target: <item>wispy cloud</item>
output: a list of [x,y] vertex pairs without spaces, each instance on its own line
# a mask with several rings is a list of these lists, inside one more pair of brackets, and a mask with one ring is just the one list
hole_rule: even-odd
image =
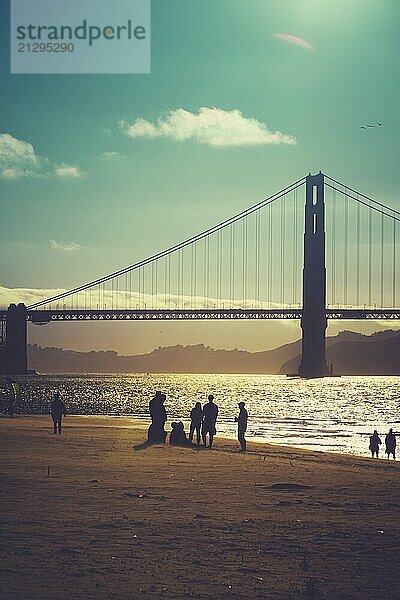
[[84,172],[78,166],[65,164],[62,164],[55,167],[55,172],[57,176],[62,177],[81,178],[84,174]]
[[132,138],[146,138],[150,139],[161,138],[166,138],[176,142],[181,142],[191,140],[198,143],[217,147],[244,146],[268,144],[296,144],[296,140],[293,136],[277,131],[273,131],[264,123],[254,118],[245,117],[239,109],[227,111],[214,107],[202,107],[196,114],[182,108],[169,111],[165,117],[159,117],[155,123],[139,118],[132,122],[120,121],[119,126],[121,131]]
[[0,133],[0,177],[11,180],[26,177],[53,175],[61,177],[70,177],[75,178],[83,176],[84,172],[79,167],[65,163],[61,164],[54,163],[51,159],[37,155],[31,143],[15,138],[7,133]]
[[308,50],[314,50],[313,46],[308,42],[302,38],[290,34],[284,33],[274,33],[273,35],[274,37],[283,41],[287,43],[293,44]]
[[55,240],[50,240],[49,243],[50,248],[54,250],[60,251],[71,252],[76,251],[82,249],[81,245],[74,242],[59,242]]
[[100,156],[100,158],[107,160],[117,160],[123,158],[123,155],[121,154],[117,151],[104,151]]

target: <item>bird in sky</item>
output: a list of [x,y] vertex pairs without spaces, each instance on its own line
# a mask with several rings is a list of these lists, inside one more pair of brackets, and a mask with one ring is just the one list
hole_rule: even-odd
[[[366,125],[362,125],[358,128],[360,129],[365,133],[369,129],[375,128],[375,124],[367,123]],[[379,127],[383,126],[383,123],[381,122],[376,122],[376,125]]]

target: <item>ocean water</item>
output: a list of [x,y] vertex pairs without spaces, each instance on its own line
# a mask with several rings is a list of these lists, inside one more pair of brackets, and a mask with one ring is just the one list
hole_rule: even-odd
[[237,403],[244,400],[249,413],[248,440],[271,442],[322,451],[368,455],[369,436],[375,428],[383,436],[390,427],[400,432],[400,377],[347,377],[306,380],[264,375],[174,374],[92,375],[54,375],[20,378],[21,396],[16,412],[38,414],[47,413],[53,392],[60,391],[70,414],[131,416],[142,421],[144,427],[149,423],[148,403],[157,389],[167,394],[166,407],[168,418],[167,431],[171,421],[181,419],[187,431],[190,410],[196,401],[206,402],[208,393],[213,393],[219,408],[217,435],[232,438],[237,437],[234,417],[238,412]]

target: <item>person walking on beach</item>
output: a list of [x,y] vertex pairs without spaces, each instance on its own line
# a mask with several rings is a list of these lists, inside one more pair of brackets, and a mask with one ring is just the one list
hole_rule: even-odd
[[166,409],[165,411],[164,403],[166,399],[166,395],[161,393],[160,391],[157,391],[155,396],[150,400],[149,405],[150,416],[152,421],[148,431],[148,443],[165,443],[166,435],[164,428],[167,418]]
[[393,432],[392,428],[390,428],[388,433],[385,438],[385,451],[387,455],[388,459],[390,459],[390,454],[394,455],[393,456],[393,459],[395,459],[396,439],[395,435]]
[[9,378],[8,383],[9,387],[9,391],[7,405],[7,412],[10,418],[13,418],[14,413],[16,404],[19,399],[20,388],[18,383],[13,381]]
[[216,422],[218,415],[218,406],[214,402],[214,396],[209,394],[208,399],[208,403],[205,404],[203,408],[202,425],[202,435],[204,447],[207,447],[206,440],[207,442],[207,433],[209,436],[209,449],[212,449],[213,441],[214,437],[216,434]]
[[369,448],[373,458],[376,453],[376,458],[379,458],[379,445],[382,443],[377,431],[375,429],[372,436],[370,436],[370,441]]
[[196,402],[195,406],[192,409],[190,415],[191,422],[190,427],[189,437],[189,441],[192,442],[195,431],[196,433],[197,445],[201,444],[200,443],[201,437],[201,433],[202,413],[203,415],[201,404],[200,402]]
[[238,405],[240,410],[237,418],[236,416],[234,421],[238,423],[238,440],[241,446],[241,452],[246,452],[246,444],[245,433],[247,429],[248,413],[245,407],[245,402],[241,401]]
[[62,416],[66,417],[66,408],[64,403],[59,392],[56,392],[52,401],[50,411],[53,421],[54,430],[54,434],[61,434],[62,426]]

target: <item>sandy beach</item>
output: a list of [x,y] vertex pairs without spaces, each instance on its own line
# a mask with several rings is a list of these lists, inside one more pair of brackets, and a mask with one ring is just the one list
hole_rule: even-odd
[[138,598],[355,599],[400,598],[399,556],[400,530],[398,519],[400,504],[399,463],[306,451],[293,448],[249,443],[248,454],[239,454],[236,442],[216,438],[215,450],[207,452],[159,445],[138,451],[132,448],[145,440],[146,430],[130,419],[120,418],[67,416],[62,436],[54,436],[49,416],[0,418],[1,452],[1,523],[0,598],[36,599],[89,598]]

